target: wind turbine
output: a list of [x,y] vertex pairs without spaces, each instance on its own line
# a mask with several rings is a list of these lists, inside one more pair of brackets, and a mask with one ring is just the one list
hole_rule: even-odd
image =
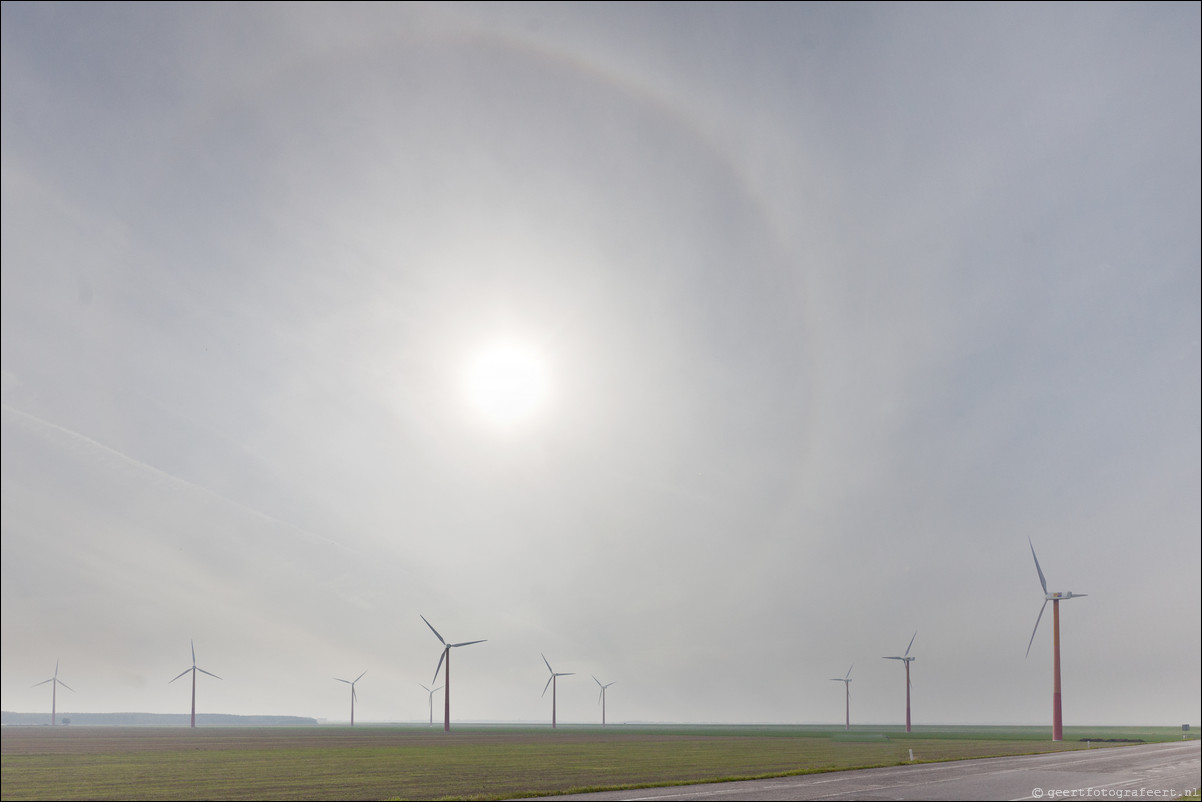
[[195,655],[194,642],[190,641],[192,648],[192,667],[182,672],[170,681],[169,684],[177,680],[186,674],[192,672],[192,690],[191,721],[190,726],[195,729],[196,723],[196,672],[200,672],[220,680],[221,678],[216,675],[197,666]]
[[57,686],[61,685],[65,688],[74,692],[67,684],[58,679],[57,675],[60,661],[56,660],[56,665],[54,674],[51,678],[38,683],[30,687],[36,687],[48,683],[52,683],[52,708],[51,725],[56,725],[56,698]]
[[462,646],[470,645],[486,641],[482,640],[449,644],[443,638],[424,617],[419,615],[444,646],[444,648],[434,675],[435,681],[445,659],[447,668],[444,678],[444,732],[450,732],[450,682],[449,677],[450,649]]
[[430,715],[430,723],[431,728],[433,723],[432,712],[432,698],[434,693],[443,686],[438,686],[433,689],[427,688],[426,686],[418,684],[422,687],[427,691],[429,695]]
[[1089,594],[1075,594],[1071,592],[1048,592],[1045,578],[1040,567],[1029,537],[1029,543],[1045,597],[1028,645],[1027,656],[1029,654],[1037,628],[1048,601],[1053,602],[1053,741],[1063,741],[1060,649],[1059,601],[1085,596]]
[[910,663],[917,658],[909,656],[910,649],[916,637],[916,631],[903,656],[898,656],[886,657],[882,659],[894,659],[902,661],[905,665],[906,675],[906,733],[911,732],[911,714],[910,691],[911,686],[910,675]]
[[552,687],[553,693],[552,724],[553,729],[557,727],[556,718],[556,699],[557,683],[556,681],[558,676],[565,676],[574,675],[574,672],[560,673],[554,672],[544,655],[541,655],[551,675],[541,695],[545,697],[545,693],[548,687]]
[[845,684],[846,697],[845,701],[846,715],[845,729],[850,730],[850,684],[851,680],[850,676],[854,663],[849,669],[844,678],[834,678],[830,681],[839,681]]
[[604,684],[600,683],[594,675],[593,678],[600,688],[599,697],[599,702],[602,706],[602,726],[606,727],[605,701],[606,689],[615,683],[617,681]]
[[354,681],[350,681],[338,678],[332,678],[337,681],[345,683],[351,686],[351,706],[350,725],[354,727],[354,708],[357,697],[355,685],[366,673],[366,671],[359,675]]

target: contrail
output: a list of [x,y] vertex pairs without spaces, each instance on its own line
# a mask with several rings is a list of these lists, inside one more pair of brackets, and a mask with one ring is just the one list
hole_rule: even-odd
[[260,519],[357,554],[363,554],[363,552],[334,539],[281,520],[240,502],[219,494],[212,490],[148,464],[79,432],[5,404],[0,404],[3,413],[24,422],[26,429],[37,434],[44,435],[45,431],[38,432],[38,428],[62,435],[74,442],[103,452],[116,458],[128,465],[150,473],[179,487],[222,502]]

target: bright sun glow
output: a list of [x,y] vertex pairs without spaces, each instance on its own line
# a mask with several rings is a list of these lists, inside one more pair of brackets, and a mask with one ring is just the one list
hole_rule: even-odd
[[469,360],[464,373],[464,388],[467,400],[473,410],[494,426],[502,428],[511,428],[532,419],[546,404],[549,389],[546,364],[537,351],[530,347],[516,342],[499,342],[488,346],[478,352]]

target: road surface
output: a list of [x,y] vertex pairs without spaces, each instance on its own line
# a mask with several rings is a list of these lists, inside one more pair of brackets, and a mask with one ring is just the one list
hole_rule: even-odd
[[572,800],[662,800],[676,802],[683,800],[765,800],[771,802],[787,800],[886,800],[1173,799],[1196,791],[1202,781],[1202,740],[1128,746],[1024,756],[992,758],[847,771],[771,779],[556,796],[541,799]]

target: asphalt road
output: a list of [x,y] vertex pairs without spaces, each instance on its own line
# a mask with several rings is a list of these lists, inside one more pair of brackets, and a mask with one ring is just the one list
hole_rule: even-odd
[[772,779],[544,797],[559,800],[842,800],[896,800],[1173,799],[1197,790],[1202,782],[1202,740],[1103,748],[1089,750],[1025,756],[993,758],[848,771]]

